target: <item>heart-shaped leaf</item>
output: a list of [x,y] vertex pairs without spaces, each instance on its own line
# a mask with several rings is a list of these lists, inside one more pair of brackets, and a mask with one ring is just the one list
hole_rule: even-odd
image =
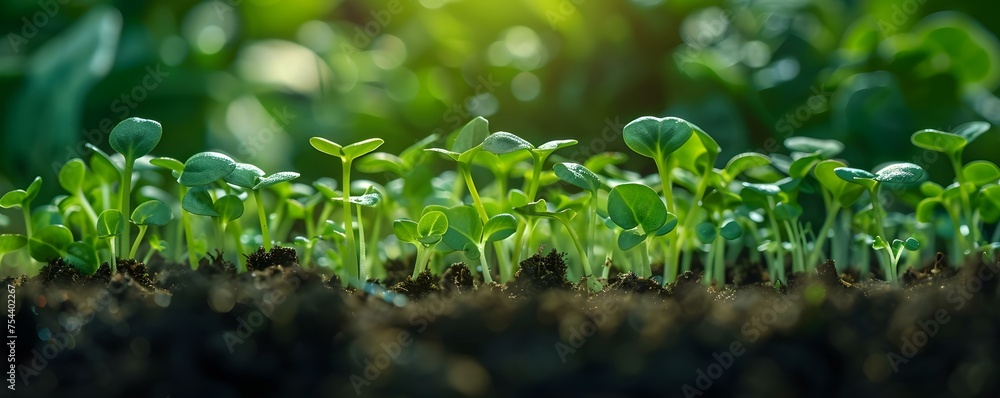
[[136,159],[146,155],[153,150],[159,142],[162,135],[162,126],[157,121],[133,117],[124,120],[114,127],[110,134],[109,139],[111,147],[117,152],[123,155],[127,159]]
[[491,217],[485,224],[483,228],[483,243],[498,241],[503,240],[514,234],[516,232],[518,225],[517,219],[512,214],[502,213]]
[[682,119],[674,117],[660,118],[645,116],[634,120],[626,125],[623,130],[624,139],[627,146],[640,155],[656,159],[663,159],[684,145],[698,127]]
[[740,238],[743,236],[744,232],[740,224],[731,220],[724,223],[722,227],[719,229],[719,233],[724,239],[729,240],[735,240]]
[[461,130],[453,143],[451,151],[457,153],[464,153],[482,144],[489,134],[488,120],[480,116],[475,118],[465,125]]
[[136,207],[131,216],[131,221],[136,225],[159,226],[163,226],[168,224],[173,219],[173,215],[169,206],[163,202],[158,200],[150,200],[143,203]]
[[989,161],[981,160],[971,162],[965,165],[962,170],[963,175],[966,181],[970,182],[978,186],[982,186],[1000,181],[1000,168],[995,164]]
[[199,186],[189,190],[182,199],[181,203],[184,210],[193,214],[211,217],[219,217],[219,213],[215,209],[213,200],[207,188],[203,186]]
[[641,226],[644,234],[654,233],[663,226],[667,218],[667,211],[663,202],[653,189],[641,184],[629,183],[620,185],[612,189],[608,199],[608,213],[613,222],[623,229],[628,230]]
[[273,186],[277,184],[293,180],[298,178],[300,174],[296,172],[279,172],[260,179],[258,183],[254,187],[253,185],[253,190],[259,190],[264,188]]
[[912,184],[918,182],[924,175],[924,171],[920,166],[910,163],[896,163],[885,167],[875,172],[875,180],[888,183],[905,184]]
[[94,275],[100,266],[100,263],[96,249],[92,246],[84,242],[74,242],[67,246],[66,250],[65,260],[79,272],[85,275]]
[[97,231],[98,237],[103,239],[113,237],[121,234],[124,230],[126,228],[125,219],[120,211],[116,209],[109,209],[103,211],[99,216],[97,222]]
[[237,163],[229,157],[223,154],[215,152],[202,152],[192,156],[185,163],[178,182],[182,185],[190,187],[205,185],[215,182],[227,176],[236,169]]
[[0,255],[19,250],[27,245],[27,240],[26,236],[18,234],[0,234]]
[[496,132],[486,137],[482,144],[482,150],[498,155],[534,149],[535,147],[527,141],[511,133],[505,132]]
[[229,194],[231,195],[224,195],[216,200],[213,205],[214,210],[223,221],[228,222],[240,218],[244,212],[244,205],[242,200],[235,195]]
[[74,158],[63,165],[58,174],[58,179],[60,186],[68,192],[74,194],[80,191],[86,177],[86,166],[82,160]]
[[62,225],[49,225],[35,231],[28,243],[29,253],[34,260],[41,262],[47,262],[52,259],[62,257],[66,249],[73,241],[73,236],[71,231],[66,227]]
[[967,145],[968,140],[961,136],[937,130],[930,129],[926,129],[914,133],[911,137],[911,142],[916,146],[925,149],[950,154],[960,151]]
[[824,159],[829,159],[834,157],[841,153],[844,148],[844,144],[838,141],[834,140],[819,139],[808,137],[790,137],[785,140],[784,144],[789,150],[806,153],[817,153]]
[[698,224],[695,228],[696,235],[701,242],[707,244],[712,243],[715,239],[717,235],[717,230],[714,224],[707,222],[703,222]]
[[421,236],[418,229],[418,223],[412,220],[406,219],[398,219],[393,222],[393,230],[396,237],[402,242],[413,243],[417,242]]
[[374,151],[384,144],[384,140],[379,138],[373,138],[365,140],[342,147],[342,150],[346,158],[354,159],[358,158]]
[[251,164],[242,163],[238,163],[233,171],[224,177],[224,181],[230,184],[249,189],[257,185],[258,179],[265,175],[264,171],[257,167]]
[[648,235],[642,234],[634,229],[623,231],[619,234],[617,242],[620,249],[621,250],[625,251],[629,250],[645,241]]
[[580,188],[591,192],[595,192],[600,188],[601,184],[600,178],[593,172],[582,165],[575,163],[559,163],[554,166],[555,175],[561,180]]
[[419,237],[429,237],[439,235],[443,235],[447,232],[449,224],[447,216],[442,211],[428,211],[422,215],[417,225],[417,229]]

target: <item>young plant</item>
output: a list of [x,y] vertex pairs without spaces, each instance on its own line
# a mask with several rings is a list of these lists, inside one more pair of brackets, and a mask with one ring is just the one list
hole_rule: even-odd
[[9,253],[14,252],[23,248],[28,245],[28,240],[25,235],[17,234],[0,234],[0,264],[4,256]]
[[602,290],[603,286],[593,274],[590,257],[590,253],[585,249],[571,223],[572,219],[576,216],[576,212],[567,208],[557,212],[549,211],[546,203],[543,199],[538,201],[530,203],[522,207],[517,208],[516,211],[528,217],[543,217],[557,220],[563,225],[574,244],[582,261],[584,272],[584,276],[588,288],[595,292]]
[[637,246],[640,248],[640,267],[634,268],[634,272],[640,277],[649,278],[651,274],[650,262],[646,240],[651,236],[659,236],[666,235],[674,229],[678,222],[677,217],[666,209],[663,202],[653,189],[641,184],[629,183],[615,186],[608,197],[607,212],[614,224],[623,229],[618,238],[618,245],[621,250],[627,251]]
[[448,219],[449,228],[443,237],[445,244],[453,250],[463,252],[468,259],[480,261],[484,281],[489,284],[493,283],[491,271],[486,259],[485,248],[488,243],[501,241],[513,235],[518,226],[518,221],[513,215],[506,213],[497,214],[489,218],[484,222],[480,219],[478,211],[473,207],[466,205],[443,209]]
[[36,177],[30,185],[24,190],[16,190],[8,192],[0,198],[0,207],[5,208],[11,208],[18,207],[22,209],[22,213],[24,218],[26,237],[29,241],[32,237],[32,224],[31,203],[37,196],[41,187],[42,181],[41,177]]
[[417,278],[427,267],[434,249],[448,231],[449,223],[446,215],[440,211],[427,211],[420,217],[419,222],[407,219],[399,219],[394,221],[393,225],[394,233],[400,241],[412,244],[416,247],[416,262],[414,266],[413,279]]
[[883,210],[879,198],[879,189],[883,183],[904,184],[912,184],[917,182],[924,176],[924,170],[915,164],[907,163],[897,163],[884,167],[873,174],[864,170],[846,167],[839,167],[834,169],[835,174],[845,181],[861,185],[867,189],[869,193],[877,233],[874,238],[876,242],[873,246],[876,250],[883,249],[888,249],[889,255],[887,259],[885,272],[887,280],[892,283],[897,283],[897,277],[893,255],[896,250],[896,244],[886,245],[885,240],[889,238],[885,232]]
[[264,207],[262,189],[284,182],[290,181],[299,177],[300,173],[290,172],[280,172],[265,177],[265,172],[253,165],[249,164],[239,163],[232,173],[223,178],[228,183],[252,191],[257,207],[264,247],[266,251],[270,251],[272,247],[272,243],[267,222],[267,212]]
[[598,192],[602,185],[599,177],[592,171],[586,167],[576,163],[559,163],[554,166],[554,171],[557,177],[563,181],[585,190],[590,193],[588,200],[590,210],[587,216],[587,252],[580,254],[589,260],[593,259],[596,242],[596,226],[598,219]]
[[738,223],[732,220],[728,220],[721,223],[721,226],[717,226],[715,222],[704,222],[697,225],[695,229],[696,235],[701,242],[711,246],[706,258],[705,267],[705,271],[702,281],[705,286],[711,286],[713,278],[717,286],[720,290],[725,284],[725,261],[724,250],[726,245],[726,241],[733,241],[743,237],[743,230]]
[[178,161],[167,158],[154,159],[152,163],[159,166],[168,168],[177,173],[177,180],[181,187],[180,193],[182,208],[188,212],[181,212],[181,220],[185,235],[188,248],[189,264],[192,269],[196,269],[198,265],[198,258],[191,220],[187,213],[190,213],[215,217],[214,206],[207,206],[204,196],[187,205],[201,213],[189,210],[185,206],[185,202],[191,191],[196,188],[200,191],[196,195],[208,195],[208,203],[212,203],[211,197],[207,191],[207,186],[221,180],[233,172],[238,164],[232,159],[224,154],[213,152],[202,152],[191,156],[186,162],[180,165]]
[[121,212],[116,209],[109,209],[104,211],[99,215],[96,228],[98,238],[103,239],[107,239],[109,243],[110,255],[110,265],[112,274],[117,273],[116,251],[115,238],[123,233],[126,228],[125,220]]
[[[161,201],[157,200],[151,200],[138,205],[131,215],[131,221],[139,227],[139,232],[129,254],[129,258],[135,258],[138,249],[149,226],[165,226],[173,219],[173,215],[169,207]],[[150,252],[155,251],[154,246],[159,244],[159,239],[154,237],[150,241]]]
[[[212,218],[216,237],[216,244],[220,249],[224,247],[224,237],[229,223],[234,221],[241,217],[244,211],[243,201],[239,196],[231,194],[224,195],[214,200],[207,186],[197,186],[187,191],[182,201],[182,208],[186,211],[195,214]],[[239,255],[239,272],[246,272],[244,260]],[[236,249],[242,253],[242,245],[237,234],[236,239]]]
[[90,202],[83,193],[83,188],[86,177],[86,166],[82,160],[78,159],[73,159],[63,165],[58,175],[58,180],[62,188],[71,194],[80,204],[88,218],[88,225],[96,224],[97,220],[97,216]]
[[[816,266],[830,232],[833,227],[838,215],[844,209],[849,209],[858,199],[864,190],[862,186],[849,183],[837,176],[835,169],[847,166],[843,163],[835,160],[824,160],[817,163],[813,168],[813,175],[820,184],[822,196],[826,211],[826,217],[816,237],[813,248],[809,255],[807,265]],[[849,231],[841,230],[834,236],[840,243],[835,242],[835,245],[846,247]],[[841,264],[847,259],[831,256],[840,262],[835,263],[840,267],[844,267],[848,264]]]
[[[109,136],[110,145],[117,152],[123,155],[125,162],[121,177],[119,214],[131,214],[130,201],[132,172],[135,160],[150,153],[160,141],[162,134],[162,126],[156,121],[134,117],[124,120],[115,126]],[[130,228],[126,225],[121,235],[121,253],[130,248]]]
[[378,205],[382,198],[381,194],[372,187],[369,187],[363,195],[359,196],[350,196],[349,201],[343,205],[348,208],[351,204],[355,205],[358,216],[357,224],[358,228],[359,259],[360,269],[359,279],[366,282],[372,274],[372,269],[366,258],[366,243],[364,230],[362,212],[361,214],[362,207],[374,207]]
[[344,203],[343,219],[348,248],[347,253],[344,254],[344,265],[352,278],[359,278],[361,272],[357,245],[354,233],[351,207],[346,204],[350,202],[350,192],[351,170],[353,161],[358,158],[374,151],[384,143],[383,139],[374,138],[343,146],[321,137],[311,137],[310,143],[316,150],[341,159],[343,177],[341,182],[344,188],[342,199]]

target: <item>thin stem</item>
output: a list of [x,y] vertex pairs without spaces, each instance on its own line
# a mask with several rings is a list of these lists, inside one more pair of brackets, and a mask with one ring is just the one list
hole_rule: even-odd
[[[181,219],[188,249],[188,254],[189,266],[194,270],[198,268],[198,259],[196,255],[191,216],[187,211],[181,210]],[[187,193],[187,188],[181,185],[181,193],[180,197],[182,197]]]
[[137,251],[144,236],[148,227],[149,226],[143,225],[139,225],[139,232],[133,245],[129,253],[129,258],[135,258]]
[[245,257],[243,255],[245,252],[241,238],[241,233],[242,229],[238,220],[235,220],[230,226],[231,234],[237,253],[238,262],[237,263],[237,273],[244,273],[248,271]]
[[[822,253],[829,231],[832,227],[841,208],[839,203],[834,203],[831,201],[827,201],[827,215],[820,229],[815,241],[814,246],[808,258],[807,264],[811,266],[816,266],[820,256]],[[826,199],[826,195],[824,195],[824,199]]]
[[[125,217],[129,217],[131,213],[130,204],[131,178],[135,159],[126,158],[125,167],[122,176],[122,182],[120,196],[120,208],[121,214]],[[126,223],[121,235],[122,236],[121,243],[122,251],[126,250],[130,245],[130,227],[129,223]]]
[[344,262],[344,266],[348,271],[349,276],[353,279],[358,279],[361,273],[360,264],[358,261],[356,242],[354,234],[353,220],[350,199],[350,175],[352,159],[348,158],[342,158],[343,171],[342,171],[343,181],[342,197],[343,201],[343,218],[345,234],[348,248]]
[[429,255],[431,250],[418,243],[416,246],[417,255],[416,256],[416,261],[414,265],[414,269],[412,278],[415,280],[422,273],[425,268],[427,264]]
[[31,216],[30,203],[25,203],[21,206],[25,224],[26,236],[27,240],[30,241],[32,234],[32,223]]
[[269,229],[267,223],[267,214],[264,208],[262,194],[261,190],[254,190],[253,193],[255,199],[255,203],[257,208],[264,247],[266,251],[270,251],[272,248],[272,243],[270,237]]
[[77,199],[80,203],[84,210],[91,226],[96,224],[98,217],[93,208],[83,193],[82,189],[78,189],[75,195]]
[[356,211],[358,215],[358,219],[357,221],[359,233],[358,243],[360,247],[358,251],[359,258],[359,268],[361,280],[367,281],[368,277],[370,274],[370,270],[367,263],[366,254],[363,224],[363,219],[361,209],[361,205],[356,205]]
[[481,244],[479,245],[480,255],[479,257],[485,284],[492,284],[493,282],[490,269],[488,264],[486,260],[485,252],[485,245]]
[[640,268],[638,273],[640,277],[647,278],[651,277],[651,272],[650,261],[648,253],[648,241],[644,241],[639,244],[640,253],[639,251],[640,259]]
[[588,241],[586,257],[591,260],[594,256],[594,252],[596,244],[596,223],[598,203],[598,195],[596,190],[591,193],[590,206],[591,210],[587,217],[588,227]]
[[725,241],[720,234],[718,235],[713,246],[718,246],[714,248],[716,257],[714,262],[715,272],[715,277],[719,291],[724,287],[726,282],[725,261],[724,257],[725,245]]
[[970,197],[964,188],[964,184],[966,183],[964,174],[961,169],[961,151],[949,157],[959,185],[959,190],[962,203],[962,207],[965,223],[971,234],[972,242],[965,241],[965,245],[964,249],[968,250],[972,250],[979,244],[980,238],[979,228],[975,226],[972,217],[972,209]]
[[217,247],[221,250],[225,251],[224,244],[224,232],[226,228],[227,223],[220,217],[213,217],[213,221],[215,222],[215,229],[216,241]]
[[592,269],[588,252],[584,247],[579,239],[578,235],[569,223],[562,219],[558,219],[566,229],[578,252],[582,259],[585,275],[589,280],[593,275]]
[[115,239],[113,236],[109,238],[109,248],[111,257],[110,261],[111,271],[113,275],[117,273],[117,266],[115,246]]

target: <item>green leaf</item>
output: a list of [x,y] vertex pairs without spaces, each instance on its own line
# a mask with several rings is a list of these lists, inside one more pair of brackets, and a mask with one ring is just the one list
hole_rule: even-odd
[[690,139],[674,152],[672,156],[676,158],[676,162],[681,168],[692,172],[699,175],[703,175],[714,167],[715,161],[720,151],[720,147],[712,137],[699,129],[693,131],[694,138]]
[[29,253],[36,261],[43,262],[47,262],[52,259],[62,257],[66,249],[73,241],[73,236],[71,231],[66,227],[62,225],[49,225],[35,231],[28,243]]
[[486,137],[482,144],[482,150],[498,155],[534,149],[535,147],[527,141],[511,133],[505,132],[496,132]]
[[442,211],[430,211],[423,214],[417,224],[417,232],[420,237],[427,237],[443,235],[447,232],[449,224],[447,216]]
[[345,156],[342,146],[324,138],[320,137],[312,137],[309,142],[313,147],[319,151],[327,154],[333,156],[340,158],[344,158]]
[[223,154],[215,152],[201,152],[190,157],[185,164],[178,181],[182,185],[190,187],[205,185],[215,182],[227,176],[236,169],[237,163],[229,157]]
[[448,158],[454,161],[459,161],[462,154],[457,152],[449,151],[445,149],[439,148],[429,148],[424,151],[438,153],[443,155]]
[[344,146],[342,150],[345,156],[351,159],[355,159],[365,155],[374,151],[384,144],[384,140],[379,138],[373,138],[365,140],[359,142]]
[[629,230],[623,231],[619,234],[617,242],[619,247],[623,252],[629,250],[645,241],[648,235],[643,234],[639,233],[636,229],[631,229]]
[[323,177],[313,182],[313,186],[324,198],[330,199],[340,197],[336,191],[337,181],[331,178],[327,177]]
[[934,213],[936,205],[941,201],[936,197],[930,197],[920,201],[916,209],[916,218],[918,222],[927,223],[933,222],[934,218]]
[[131,216],[131,221],[136,225],[159,226],[163,226],[168,224],[173,219],[173,215],[169,206],[163,202],[158,200],[151,200],[142,203],[136,207]]
[[725,167],[725,174],[728,179],[732,180],[747,170],[757,167],[765,166],[771,164],[771,158],[755,152],[747,152],[736,155],[729,161]]
[[88,143],[84,145],[93,152],[90,158],[89,163],[91,169],[101,180],[105,184],[112,184],[121,180],[121,173],[118,167],[108,154],[107,154],[94,145]]
[[724,223],[719,232],[722,237],[727,240],[735,240],[740,238],[743,236],[744,232],[740,224],[731,220]]
[[570,139],[568,140],[555,140],[549,141],[539,146],[534,150],[537,152],[545,152],[550,153],[560,149],[576,145],[579,144],[577,140]]
[[877,176],[867,171],[855,168],[845,167],[839,167],[834,169],[835,175],[847,182],[858,182],[861,180],[875,180]]
[[478,215],[477,211],[474,207],[467,205],[462,205],[449,208],[444,210],[448,219],[449,227],[443,238],[445,244],[453,250],[460,251],[464,251],[467,245],[479,245],[483,232],[483,224]]
[[207,188],[203,186],[199,186],[191,189],[186,193],[181,202],[183,210],[193,214],[211,217],[219,217],[219,213],[215,209],[213,200]]
[[623,130],[623,134],[626,145],[635,152],[646,157],[662,160],[685,144],[698,127],[682,119],[674,117],[660,118],[645,116],[634,120],[626,125]]
[[0,255],[6,254],[14,251],[19,250],[27,245],[27,240],[26,236],[18,234],[0,234]]
[[817,153],[824,159],[829,159],[834,157],[841,153],[844,148],[844,144],[835,140],[829,140],[806,137],[790,137],[785,140],[784,145],[789,149],[793,151],[808,153]]
[[158,157],[150,160],[150,162],[152,165],[160,167],[169,170],[178,172],[182,172],[184,168],[184,164],[178,160],[168,157]]
[[717,235],[717,231],[715,225],[709,222],[703,222],[698,224],[695,228],[696,235],[701,242],[707,244],[712,243],[715,239]]
[[114,127],[109,137],[110,145],[115,151],[123,155],[127,159],[135,159],[144,156],[153,150],[159,142],[162,135],[162,126],[156,121],[134,117],[124,120]]
[[969,162],[963,167],[962,172],[966,181],[974,183],[977,187],[993,183],[1000,181],[1000,168],[995,164],[991,162],[983,160]]
[[516,232],[518,225],[517,219],[512,214],[502,213],[491,217],[485,224],[483,228],[483,243],[503,240],[514,234]]
[[249,189],[254,187],[257,183],[258,179],[264,176],[265,172],[256,166],[244,163],[238,163],[233,171],[224,177],[224,181],[230,184]]
[[901,184],[912,184],[918,182],[924,175],[924,171],[920,166],[910,163],[897,163],[885,167],[875,172],[875,180],[882,182]]
[[961,136],[937,130],[930,129],[926,129],[914,133],[911,137],[911,142],[916,146],[925,149],[950,154],[960,151],[967,145],[968,140]]
[[799,204],[781,202],[776,205],[773,212],[776,219],[781,220],[793,220],[797,219],[803,214],[803,209]]
[[60,186],[68,192],[74,194],[78,191],[80,191],[86,177],[86,166],[82,160],[74,158],[63,165],[58,175],[58,179]]
[[961,125],[955,128],[952,133],[965,139],[969,143],[975,141],[979,136],[988,131],[991,127],[990,123],[979,121],[973,121]]
[[252,190],[259,190],[264,188],[273,186],[280,183],[291,181],[298,178],[300,174],[296,172],[278,172],[263,178],[261,178],[257,184],[253,186]]
[[769,184],[749,183],[744,182],[742,184],[744,188],[749,190],[760,194],[766,196],[775,196],[781,193],[781,188],[777,185],[773,184]]
[[42,177],[36,177],[32,182],[25,190],[25,196],[23,200],[22,199],[22,204],[33,201],[36,198],[40,191],[42,183]]
[[525,193],[519,189],[513,189],[508,192],[508,201],[510,206],[514,208],[522,207],[528,204],[528,199]]
[[395,235],[400,241],[410,243],[416,243],[421,236],[419,232],[418,223],[412,220],[406,219],[398,219],[393,222],[393,230]]
[[656,231],[655,236],[662,236],[667,234],[674,230],[678,223],[678,219],[675,214],[667,212],[667,220],[664,224],[660,229]]
[[887,249],[889,248],[889,244],[883,240],[883,238],[879,236],[875,236],[874,241],[872,245],[872,248],[876,250]]
[[362,172],[372,174],[387,172],[394,174],[398,176],[402,176],[408,173],[410,168],[403,159],[392,154],[383,152],[376,152],[359,160],[355,167]]
[[26,192],[23,190],[15,190],[8,192],[1,197],[0,198],[0,207],[4,208],[21,207],[22,204],[27,196]]
[[814,175],[821,185],[831,192],[836,200],[843,206],[849,206],[856,202],[864,191],[863,187],[857,184],[850,183],[839,177],[835,171],[837,168],[846,167],[844,163],[833,160],[825,160],[818,163],[814,168]]
[[919,250],[921,245],[919,241],[916,239],[912,237],[908,237],[904,243],[903,242],[903,246],[906,250],[911,251],[917,251]]
[[72,242],[66,249],[65,260],[79,272],[85,275],[94,275],[100,266],[100,263],[96,249],[85,242]]
[[922,195],[926,197],[935,197],[940,196],[944,192],[944,188],[940,185],[934,182],[930,181],[924,181],[920,186],[920,190]]
[[590,192],[595,192],[600,188],[601,184],[600,178],[593,172],[582,165],[575,163],[559,163],[554,166],[555,175],[560,179],[575,186]]
[[794,161],[790,166],[789,171],[789,175],[794,178],[799,179],[805,178],[813,168],[816,165],[821,161],[822,155],[814,153],[800,158]]
[[477,245],[470,242],[465,245],[461,250],[466,257],[471,260],[478,260],[482,254]]
[[[377,191],[373,191],[364,194],[360,196],[352,196],[349,198],[349,202],[355,205],[359,205],[367,207],[372,207],[377,205],[382,199],[382,195]],[[334,200],[338,200],[342,201],[342,198],[334,198]]]
[[452,152],[457,153],[464,153],[482,144],[489,134],[488,120],[480,116],[467,123],[461,130],[457,136],[452,146]]
[[242,200],[235,195],[229,194],[231,195],[224,195],[216,200],[213,205],[214,210],[219,216],[223,220],[227,222],[240,218],[244,212],[244,205]]
[[648,234],[658,230],[663,226],[667,218],[667,211],[662,201],[653,189],[641,184],[629,183],[616,186],[611,192],[608,199],[608,213],[613,222],[623,229],[628,230],[641,226],[644,233]]
[[97,233],[99,238],[110,238],[121,234],[126,227],[125,220],[121,212],[116,209],[109,209],[103,211],[99,216],[97,222]]

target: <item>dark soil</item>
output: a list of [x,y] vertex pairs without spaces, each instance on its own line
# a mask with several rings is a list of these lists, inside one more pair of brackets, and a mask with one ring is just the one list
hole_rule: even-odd
[[410,300],[399,301],[370,289],[345,289],[327,276],[295,266],[272,266],[239,275],[216,255],[195,272],[185,265],[151,261],[154,288],[126,269],[112,278],[77,276],[53,262],[38,277],[6,280],[16,287],[16,396],[69,397],[416,396],[749,396],[784,397],[935,396],[999,397],[1000,299],[997,295],[1000,265],[969,264],[956,271],[933,264],[913,272],[898,290],[878,282],[843,282],[830,263],[797,278],[780,293],[771,282],[705,288],[696,272],[684,273],[664,291],[654,282],[627,274],[614,276],[602,292],[591,293],[559,276],[566,265],[564,256],[551,251],[522,262],[516,281],[508,285],[475,285],[473,274],[464,264],[451,265],[439,279],[428,272],[392,287]]
[[252,271],[264,270],[269,267],[276,266],[289,266],[298,265],[298,260],[295,250],[291,248],[281,247],[275,246],[269,251],[265,251],[264,247],[259,247],[256,251],[247,256],[247,270]]

